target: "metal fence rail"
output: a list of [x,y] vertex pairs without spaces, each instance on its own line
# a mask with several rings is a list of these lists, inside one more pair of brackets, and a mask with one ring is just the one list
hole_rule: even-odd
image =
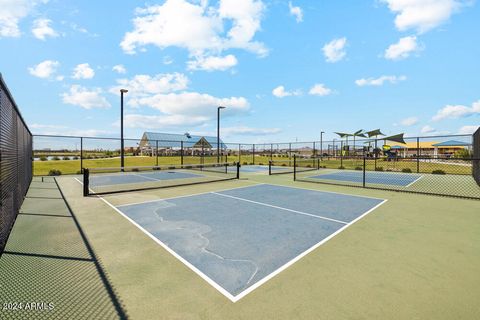
[[13,98],[0,73],[0,256],[4,249],[6,242],[24,199],[32,178],[32,135],[24,121]]
[[472,176],[472,168],[474,164],[479,162],[480,158],[435,158],[425,157],[388,159],[390,158],[349,157],[351,158],[322,158],[318,170],[305,172],[303,167],[294,164],[294,180],[298,181],[327,184],[385,190],[435,195],[474,199],[480,199],[480,187]]

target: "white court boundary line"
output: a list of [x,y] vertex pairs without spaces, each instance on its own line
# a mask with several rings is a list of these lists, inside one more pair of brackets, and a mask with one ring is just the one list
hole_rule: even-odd
[[[231,294],[225,289],[197,268],[178,254],[132,219],[127,216],[119,209],[100,196],[96,195],[102,201],[130,222],[146,235],[194,272],[218,291],[234,303],[238,301],[292,265],[346,229],[388,201],[388,199],[382,199],[375,198],[373,199],[384,200],[356,218],[319,242],[295,257],[254,284],[235,296]],[[82,185],[84,184],[76,178],[74,179]],[[256,185],[251,186],[245,186],[239,188],[253,187]],[[304,190],[316,191],[310,189],[303,189]],[[201,193],[204,194],[213,193],[211,192]],[[158,200],[159,202],[166,199]],[[302,189],[297,187],[294,189]],[[189,197],[187,196],[179,196],[182,197]],[[281,185],[276,185],[279,186],[286,187]]]
[[337,223],[343,224],[345,225],[349,223],[347,222],[330,218],[318,215],[316,215],[304,212],[286,208],[265,203],[255,201],[238,197],[233,196],[219,193],[215,192],[211,192],[211,194],[213,194],[234,199],[251,203],[259,205],[273,208],[298,214],[312,217]]
[[412,185],[417,182],[425,176],[423,174],[421,175],[415,180],[409,184],[404,187],[407,188],[411,186]]

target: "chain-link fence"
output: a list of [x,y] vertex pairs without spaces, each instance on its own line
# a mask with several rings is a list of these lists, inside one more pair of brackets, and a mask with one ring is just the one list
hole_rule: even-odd
[[0,201],[0,256],[3,251],[9,234],[22,204],[32,178],[32,136],[21,115],[17,106],[4,81],[0,73],[0,192],[1,196]]
[[319,169],[306,171],[301,161],[294,168],[294,180],[299,181],[376,189],[458,197],[465,198],[480,199],[480,187],[472,176],[472,168],[474,163],[478,163],[479,158],[437,157],[397,157],[393,158],[383,157],[376,158],[372,157],[348,157],[343,158],[320,159]]

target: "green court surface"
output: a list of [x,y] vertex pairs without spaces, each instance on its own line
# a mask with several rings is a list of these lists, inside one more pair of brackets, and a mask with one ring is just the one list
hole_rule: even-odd
[[[240,180],[103,196],[107,202],[95,196],[82,197],[82,184],[72,176],[56,177],[61,193],[53,179],[35,177],[0,262],[0,302],[31,301],[53,303],[55,309],[47,311],[0,311],[0,319],[50,318],[95,319],[125,318],[138,319],[480,319],[480,276],[480,201],[292,181],[292,175],[271,176],[245,173]],[[261,183],[387,199],[383,204],[234,303],[227,298],[113,208],[123,205],[255,185]]]

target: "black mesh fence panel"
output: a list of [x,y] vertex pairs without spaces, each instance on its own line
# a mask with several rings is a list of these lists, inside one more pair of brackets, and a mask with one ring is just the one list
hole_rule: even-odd
[[24,199],[32,178],[32,136],[21,115],[3,79],[0,74],[0,192],[1,196],[0,211],[0,254],[3,252],[7,239]]
[[474,156],[473,166],[472,173],[473,171],[473,176],[479,187],[480,185],[480,128],[474,133],[473,138],[473,158]]

